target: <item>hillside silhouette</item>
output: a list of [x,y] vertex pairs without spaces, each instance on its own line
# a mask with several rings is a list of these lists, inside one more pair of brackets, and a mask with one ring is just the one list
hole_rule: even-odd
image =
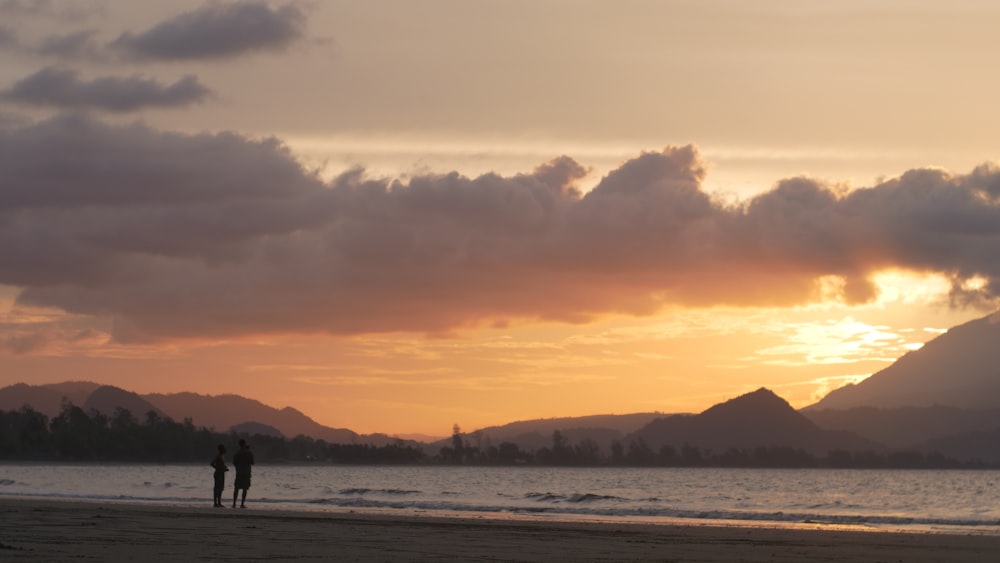
[[851,451],[883,450],[884,446],[850,432],[824,430],[797,411],[784,400],[765,387],[714,406],[696,415],[676,415],[654,420],[631,436],[640,439],[654,451],[666,446],[680,447],[686,443],[715,451],[753,448],[761,446],[779,446],[801,449],[812,454],[823,454],[836,449]]
[[94,391],[102,386],[91,382],[71,381],[53,384],[33,385],[19,383],[0,389],[0,410],[16,410],[25,405],[30,405],[36,410],[50,417],[56,416],[60,411],[64,400],[77,405],[83,405]]
[[1000,428],[1000,409],[982,410],[973,410],[940,406],[926,407],[903,407],[893,408],[859,407],[847,409],[804,410],[802,414],[822,428],[845,430],[859,434],[892,447],[901,448],[921,448],[928,443],[989,429]]
[[891,365],[858,384],[848,385],[832,392],[815,404],[802,410],[803,414],[823,428],[850,431],[895,448],[903,448],[921,452],[936,452],[962,459],[974,459],[989,463],[1000,463],[1000,441],[989,438],[1000,434],[1000,312],[989,315],[952,328],[925,344],[921,349],[907,353]]
[[191,418],[195,424],[218,429],[225,429],[252,422],[266,425],[277,429],[282,435],[291,437],[302,434],[333,443],[354,443],[362,441],[359,435],[351,430],[332,428],[319,424],[293,407],[276,408],[268,406],[256,400],[232,394],[212,396],[188,392],[169,394],[148,394],[143,397],[176,419],[182,413],[184,418]]
[[[502,425],[481,428],[465,435],[465,440],[479,447],[486,447],[506,442],[515,444],[525,450],[535,450],[551,445],[553,432],[559,431],[570,443],[591,440],[606,451],[615,440],[621,441],[628,434],[640,428],[651,421],[667,415],[653,412],[616,415],[610,414],[552,418],[517,421]],[[446,438],[431,442],[431,447],[448,446],[453,438]]]
[[235,395],[210,396],[193,393],[159,394],[142,395],[115,387],[88,382],[67,382],[34,386],[21,383],[0,389],[0,410],[15,411],[26,405],[50,418],[58,416],[67,402],[78,406],[86,412],[95,411],[107,416],[113,415],[117,409],[125,409],[142,420],[149,412],[178,421],[190,419],[194,425],[225,432],[232,430],[258,429],[262,434],[292,437],[303,435],[333,443],[349,444],[358,443],[385,445],[394,443],[398,439],[382,434],[360,435],[350,430],[327,427],[318,423],[294,408],[288,407],[280,409],[268,406],[258,401]]
[[977,410],[1000,409],[1000,312],[954,327],[928,342],[920,349],[907,353],[889,366],[857,384],[851,384],[831,392],[807,410],[846,409],[858,407],[887,408],[945,406]]
[[[668,454],[686,449],[714,457],[736,451],[737,458],[713,460],[720,463],[758,463],[745,453],[758,448],[785,448],[815,457],[837,451],[881,455],[904,451],[915,456],[949,456],[961,460],[1000,464],[1000,409],[1000,315],[991,315],[953,328],[860,383],[836,390],[814,405],[798,411],[765,387],[716,405],[697,414],[640,413],[526,420],[464,432],[424,445],[424,453],[454,462],[493,462],[594,463],[602,458],[613,463],[672,463]],[[34,386],[21,383],[0,389],[0,411],[15,411],[26,405],[53,419],[70,403],[111,418],[119,408],[131,412],[141,421],[148,413],[220,432],[250,433],[279,439],[303,436],[333,444],[369,444],[379,446],[397,444],[397,438],[380,434],[360,435],[348,429],[325,427],[292,407],[275,408],[239,395],[212,396],[187,393],[141,395],[111,386],[78,381]]]
[[151,411],[160,416],[169,416],[164,411],[134,392],[126,391],[116,387],[104,385],[94,389],[80,406],[86,411],[94,410],[108,416],[112,415],[119,409],[124,409],[136,416],[144,416]]

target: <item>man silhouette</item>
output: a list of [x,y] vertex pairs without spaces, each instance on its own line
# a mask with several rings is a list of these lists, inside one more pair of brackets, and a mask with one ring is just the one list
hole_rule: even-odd
[[233,505],[235,509],[239,491],[242,489],[241,508],[246,508],[245,503],[247,492],[251,483],[251,468],[254,463],[254,458],[249,446],[244,439],[239,439],[239,451],[234,454],[232,461],[235,471]]

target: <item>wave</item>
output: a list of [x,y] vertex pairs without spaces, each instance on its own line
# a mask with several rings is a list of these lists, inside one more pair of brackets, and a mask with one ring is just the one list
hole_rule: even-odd
[[412,495],[421,494],[421,491],[416,490],[396,489],[380,489],[358,488],[347,488],[339,491],[340,494],[349,495],[379,494],[390,495]]
[[[813,512],[782,512],[723,510],[694,510],[676,509],[652,504],[640,505],[619,497],[592,494],[562,495],[543,493],[533,493],[525,496],[535,500],[530,504],[496,504],[447,501],[424,499],[389,499],[365,497],[361,489],[344,489],[353,493],[347,496],[304,499],[282,498],[254,498],[254,504],[284,509],[313,507],[381,510],[388,509],[418,511],[429,513],[459,513],[544,515],[555,518],[562,516],[639,520],[646,522],[662,520],[720,521],[758,523],[796,523],[826,525],[857,525],[877,527],[951,527],[966,528],[999,526],[1000,521],[993,519],[961,518],[925,518],[888,515],[836,514]],[[155,504],[198,504],[208,502],[202,497],[179,497],[175,496],[12,493],[8,496],[29,497],[43,497],[96,502],[133,502]],[[413,495],[414,491],[383,489],[375,492],[403,493]],[[538,500],[549,501],[539,505]]]
[[579,503],[585,503],[601,501],[616,501],[627,502],[627,499],[621,497],[589,493],[556,494],[550,493],[532,493],[525,494],[525,498],[537,502],[549,502],[558,503],[562,502]]
[[556,517],[560,515],[583,516],[651,520],[658,519],[711,521],[797,523],[839,525],[935,526],[983,527],[1000,525],[1000,521],[993,519],[959,519],[841,514],[734,511],[698,511],[653,507],[583,508],[579,505],[543,506],[519,506],[476,504],[436,501],[392,501],[364,498],[339,499],[329,498],[306,501],[311,504],[321,504],[333,507],[348,508],[401,509],[428,511],[527,514],[544,514]]
[[[720,510],[716,511],[684,510],[650,506],[586,507],[579,503],[544,506],[521,506],[478,504],[425,500],[397,501],[366,498],[328,498],[311,500],[304,502],[343,508],[400,509],[427,511],[527,514],[544,514],[555,517],[562,515],[651,520],[659,519],[680,520],[747,522],[762,523],[767,522],[842,525],[899,526],[934,526],[983,527],[1000,525],[996,519],[978,519],[918,518],[897,516],[848,514],[832,514],[801,512],[765,512]],[[599,495],[589,495],[602,500],[625,501],[616,497],[603,497]]]

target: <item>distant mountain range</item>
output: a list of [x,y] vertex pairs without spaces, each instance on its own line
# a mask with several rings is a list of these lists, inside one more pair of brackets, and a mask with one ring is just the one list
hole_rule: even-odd
[[255,400],[235,395],[212,396],[187,393],[141,395],[115,387],[88,382],[66,382],[62,383],[33,386],[21,383],[0,389],[0,410],[17,410],[26,404],[50,417],[58,416],[65,399],[87,411],[95,410],[106,415],[113,414],[117,408],[126,408],[141,421],[151,411],[178,421],[190,418],[193,424],[225,432],[234,429],[248,429],[252,432],[290,437],[305,435],[332,443],[366,443],[378,446],[396,442],[396,438],[381,434],[360,435],[350,430],[327,427],[316,422],[296,409],[289,407],[277,409]]
[[802,410],[805,416],[821,427],[854,432],[897,449],[907,448],[923,451],[934,451],[959,459],[975,459],[1000,464],[1000,391],[1000,312],[989,315],[952,328],[863,381],[834,390],[817,403]]
[[[587,416],[538,419],[514,422],[503,425],[487,427],[468,433],[463,434],[465,442],[470,445],[481,448],[506,442],[513,443],[526,450],[534,450],[552,445],[552,436],[555,431],[559,431],[570,444],[586,439],[594,441],[597,445],[606,451],[614,441],[621,441],[629,434],[656,419],[667,415],[655,412],[618,415],[591,415]],[[450,445],[452,438],[445,438],[431,443],[429,450]]]
[[[607,452],[614,444],[640,440],[655,451],[664,446],[692,445],[718,452],[759,447],[792,447],[820,456],[832,450],[884,452],[894,450],[936,452],[958,459],[1000,463],[1000,323],[997,314],[955,327],[862,382],[836,390],[812,406],[796,411],[783,399],[763,388],[694,414],[643,413],[529,420],[462,433],[464,444],[481,448],[508,442],[530,451],[551,446],[556,430],[570,444],[588,440]],[[109,415],[121,406],[141,420],[149,411],[178,420],[191,419],[196,426],[294,437],[303,434],[332,443],[367,443],[380,446],[398,439],[381,434],[360,435],[350,430],[325,427],[291,407],[277,409],[238,395],[207,396],[190,393],[140,395],[114,387],[84,381],[35,386],[20,384],[0,389],[0,410],[16,410],[27,404],[53,418],[65,400]],[[451,443],[450,438],[427,444],[425,449],[432,453]]]
[[641,439],[655,451],[666,445],[677,447],[686,444],[717,451],[732,449],[752,449],[758,447],[789,447],[802,449],[812,454],[823,455],[832,450],[861,451],[881,451],[886,447],[848,431],[824,430],[791,407],[786,401],[767,389],[761,389],[714,406],[697,415],[676,415],[654,420],[630,436]]
[[1000,312],[952,328],[925,344],[922,348],[908,353],[886,368],[857,384],[850,384],[831,392],[807,410],[838,409],[850,409],[860,407],[892,408],[946,406],[964,409],[988,410],[1000,408]]
[[552,432],[557,429],[571,442],[590,438],[604,447],[613,440],[622,443],[639,438],[654,450],[664,445],[680,446],[686,443],[718,451],[761,446],[789,446],[820,454],[836,448],[851,451],[900,451],[936,452],[958,459],[1000,464],[1000,314],[994,314],[953,328],[860,383],[844,387],[827,395],[823,400],[798,412],[772,392],[762,389],[726,402],[698,414],[661,415],[657,413],[611,417],[624,423],[612,427],[608,419],[552,419],[514,423],[485,429],[464,436],[471,444],[510,441],[528,449],[552,445]]

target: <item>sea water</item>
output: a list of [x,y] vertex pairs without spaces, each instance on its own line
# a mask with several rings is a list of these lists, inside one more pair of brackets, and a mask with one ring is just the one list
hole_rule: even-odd
[[[413,515],[652,522],[723,523],[732,525],[779,526],[795,525],[844,526],[878,529],[1000,534],[1000,470],[901,470],[487,467],[283,465],[260,464],[255,466],[247,504],[257,510],[392,512]],[[211,506],[213,479],[209,465],[33,464],[0,464],[0,496],[19,496],[102,502]],[[231,497],[232,471],[222,500]]]

